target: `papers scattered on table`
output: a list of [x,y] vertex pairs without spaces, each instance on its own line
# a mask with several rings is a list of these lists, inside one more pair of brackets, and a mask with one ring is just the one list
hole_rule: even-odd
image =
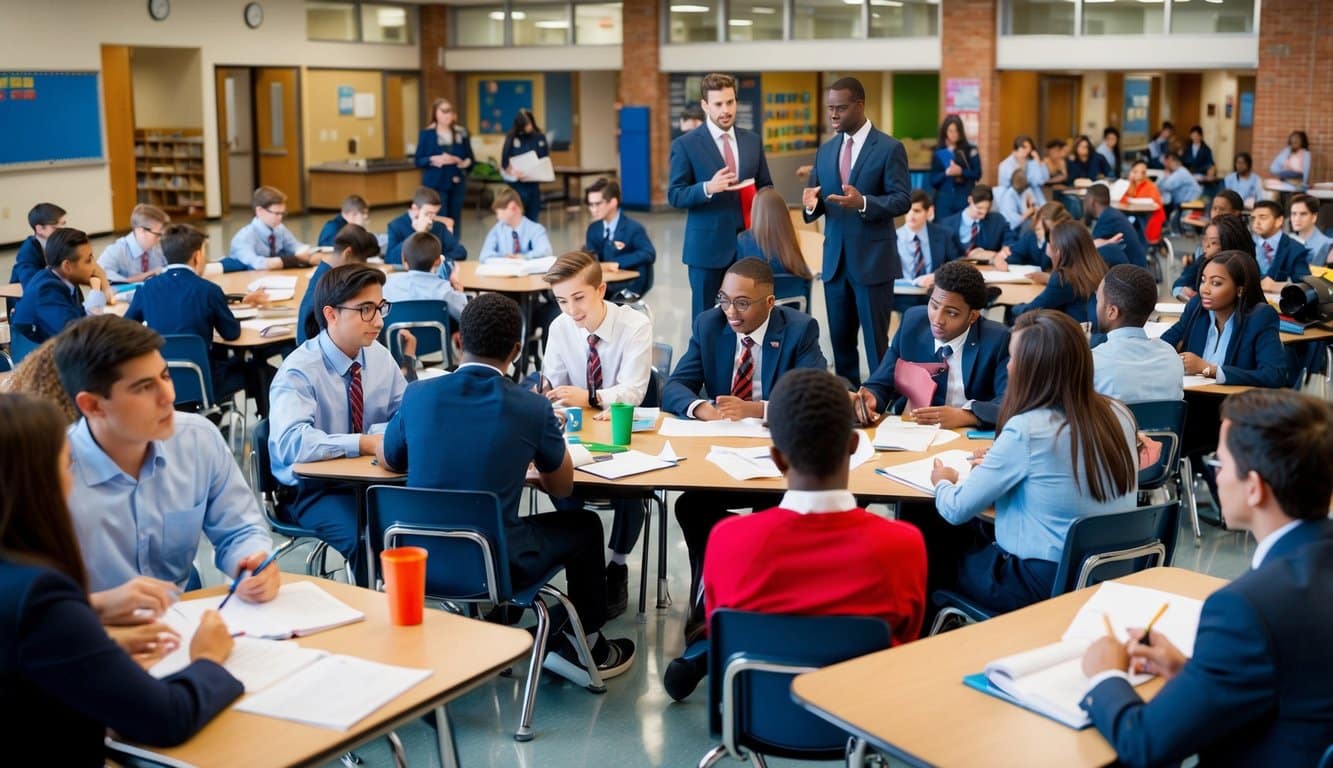
[[874,457],[875,449],[873,442],[868,433],[864,430],[855,430],[858,440],[857,446],[855,451],[849,458],[849,469],[854,470]]
[[735,480],[742,481],[763,478],[777,478],[782,476],[776,465],[772,460],[769,445],[738,448],[713,445],[706,459],[719,467]]
[[1216,383],[1214,379],[1198,375],[1185,375],[1183,378],[1183,388],[1188,389],[1204,386],[1212,385]]
[[258,317],[259,309],[252,306],[236,305],[229,307],[234,317],[239,320],[245,320]]
[[656,457],[664,461],[675,463],[679,462],[681,460],[674,451],[669,441],[666,441]]
[[737,421],[718,420],[714,421],[702,421],[669,417],[664,419],[657,433],[669,437],[705,437],[710,438],[727,437],[770,438],[770,432],[759,419],[744,419]]
[[632,426],[632,432],[645,432],[654,430],[660,414],[660,408],[640,407],[636,407],[634,410]]
[[533,259],[493,258],[478,265],[475,274],[480,277],[517,277],[544,274],[549,271],[555,260],[554,256]]
[[[247,693],[255,693],[326,656],[326,652],[301,647],[294,641],[274,641],[241,636],[235,639],[232,651],[222,666],[242,683]],[[180,634],[180,645],[177,650],[157,662],[149,671],[154,677],[163,678],[181,671],[190,664],[189,646],[198,626],[198,617],[186,618],[186,614],[177,612],[174,607],[163,616],[163,620]]]
[[988,284],[1014,283],[1019,284],[1030,284],[1031,280],[1025,274],[1012,271],[1008,271],[1004,272],[991,270],[981,271],[984,282]]
[[633,449],[620,453],[610,454],[610,458],[586,464],[578,467],[579,470],[609,480],[613,480],[674,466],[676,462],[667,460]]
[[382,706],[430,676],[431,670],[392,666],[344,655],[326,656],[289,676],[279,684],[244,699],[235,706],[238,711],[295,721],[333,730],[346,731]]
[[922,452],[929,448],[940,431],[939,425],[922,425],[890,417],[886,417],[876,430],[873,446],[876,450]]
[[1154,632],[1160,632],[1187,657],[1192,657],[1203,601],[1159,590],[1112,582],[1104,582],[1078,612],[1062,637],[1063,640],[1082,640],[1085,646],[1106,633],[1102,615],[1108,616],[1118,637],[1126,642],[1129,638],[1128,628],[1143,629],[1164,603],[1169,607],[1153,626]]
[[957,471],[960,483],[966,479],[972,468],[970,461],[972,452],[961,450],[949,450],[919,460],[898,465],[877,468],[875,472],[882,476],[927,493],[934,493],[934,486],[930,479],[935,459],[942,461],[944,465]]
[[1175,324],[1172,322],[1145,322],[1144,329],[1149,339],[1158,339]]
[[1165,315],[1178,315],[1182,314],[1186,305],[1184,303],[1173,301],[1160,302],[1155,305],[1155,310],[1158,314]]
[[[529,151],[516,155],[511,155],[509,167],[516,172],[524,175],[523,181],[534,182],[550,182],[555,180],[554,168],[550,157],[538,157],[536,151]],[[517,181],[517,177],[504,176],[505,181]]]
[[257,279],[248,284],[247,291],[252,292],[262,289],[266,291],[270,301],[280,301],[293,299],[298,279],[295,275],[269,275]]
[[1008,273],[1026,276],[1042,271],[1041,267],[1036,265],[1018,264],[1010,264],[1008,267]]
[[279,337],[295,333],[294,325],[287,323],[276,323],[270,318],[261,318],[257,317],[240,321],[240,325],[244,328],[256,331],[265,338]]
[[[283,639],[308,635],[364,620],[364,614],[347,605],[313,583],[301,581],[284,584],[275,599],[266,603],[252,604],[238,598],[227,603],[222,615],[232,632],[242,632],[249,638]],[[209,598],[184,601],[173,608],[195,624],[204,611],[217,608],[225,596],[220,595]]]

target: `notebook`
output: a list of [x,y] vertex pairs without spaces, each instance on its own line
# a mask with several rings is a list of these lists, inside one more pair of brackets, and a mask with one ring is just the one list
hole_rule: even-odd
[[[278,640],[309,635],[364,620],[365,615],[337,599],[315,584],[306,581],[283,584],[275,599],[266,603],[252,604],[238,598],[230,601],[222,611],[222,617],[233,632],[243,632],[246,637]],[[196,624],[204,611],[214,609],[223,601],[226,595],[219,595],[212,598],[184,601],[174,607]]]
[[900,359],[896,361],[894,371],[894,388],[908,399],[908,410],[929,407],[939,385],[935,378],[945,371],[946,367],[945,363],[918,363]]
[[899,420],[893,421],[885,419],[876,430],[873,445],[876,450],[893,451],[923,452],[927,450],[940,432],[939,425],[923,425]]
[[934,485],[930,480],[935,460],[940,460],[947,466],[957,471],[960,483],[969,475],[972,468],[971,461],[971,452],[963,450],[949,450],[915,461],[893,466],[876,468],[875,473],[927,493],[934,494]]
[[244,712],[294,721],[332,730],[346,731],[378,709],[431,675],[431,670],[393,666],[344,655],[329,655],[289,676],[261,692],[248,696],[235,705],[236,710]]
[[[242,636],[235,639],[232,651],[222,666],[242,683],[247,694],[263,690],[279,680],[325,657],[327,653],[319,650],[303,648],[294,641],[273,641]],[[164,657],[149,669],[150,674],[160,679],[181,671],[190,664],[189,647],[199,621],[174,621],[170,618],[175,611],[168,611],[163,620],[180,633],[180,646],[172,653]]]
[[266,291],[269,301],[280,301],[293,299],[298,278],[292,275],[269,275],[256,279],[247,285],[247,291],[252,292],[262,289]]
[[675,462],[631,449],[620,453],[610,454],[609,458],[578,466],[579,470],[605,479],[612,480],[675,466]]
[[1031,281],[1026,274],[1012,271],[1003,271],[988,270],[980,272],[986,284],[1029,284]]

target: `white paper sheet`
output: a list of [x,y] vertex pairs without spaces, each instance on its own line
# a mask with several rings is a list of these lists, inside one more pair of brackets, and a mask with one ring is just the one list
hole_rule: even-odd
[[991,270],[986,270],[981,272],[984,282],[988,284],[1029,284],[1032,282],[1026,275],[1013,272],[1003,272]]
[[646,432],[653,431],[656,427],[657,422],[660,416],[660,408],[644,407],[636,407],[634,411],[632,427],[632,432]]
[[858,440],[857,446],[855,451],[849,458],[849,469],[854,470],[874,457],[875,451],[873,441],[866,430],[855,430]]
[[919,460],[898,465],[876,468],[876,473],[927,493],[933,493],[934,487],[930,479],[935,459],[941,460],[947,467],[955,469],[958,473],[960,483],[966,479],[972,468],[970,461],[972,455],[970,451],[958,450],[949,450]]
[[1176,323],[1173,322],[1145,322],[1144,329],[1149,339],[1158,339]]
[[1186,305],[1183,303],[1175,301],[1169,301],[1165,302],[1160,302],[1155,305],[1155,311],[1161,315],[1178,315],[1182,314]]
[[1186,389],[1216,384],[1215,380],[1210,378],[1198,375],[1187,375],[1183,377],[1183,387]]
[[492,258],[478,265],[475,274],[480,277],[515,277],[544,274],[549,271],[556,257],[550,256],[527,260],[516,258]]
[[706,459],[722,469],[735,480],[744,481],[753,479],[781,477],[781,473],[772,460],[769,445],[740,448],[713,445]]
[[245,698],[235,706],[238,711],[296,721],[328,729],[345,731],[387,703],[430,676],[433,671],[388,665],[342,655],[325,657],[262,692]]
[[[233,632],[244,632],[247,637],[277,639],[310,634],[363,620],[365,615],[342,602],[312,582],[301,581],[284,584],[275,599],[266,603],[252,604],[235,597],[222,610],[222,617]],[[224,600],[225,594],[214,597],[180,602],[174,607],[197,624],[198,618],[205,610],[214,609]]]
[[680,461],[680,457],[675,453],[670,441],[666,441],[657,456],[658,459],[672,463],[676,463]]
[[278,338],[295,333],[295,326],[291,323],[277,322],[272,318],[253,318],[240,321],[242,328],[253,330],[268,338]]
[[877,450],[922,452],[928,449],[940,431],[939,425],[922,425],[910,422],[904,422],[899,419],[885,419],[875,431],[874,446]]
[[1103,614],[1108,617],[1119,639],[1128,640],[1128,627],[1143,629],[1163,604],[1169,605],[1152,629],[1169,639],[1186,657],[1192,657],[1203,601],[1154,589],[1111,582],[1104,582],[1078,612],[1063,636],[1065,640],[1077,639],[1090,641],[1105,634]]
[[[521,173],[525,176],[524,181],[539,182],[549,182],[555,180],[554,168],[550,156],[539,158],[534,150],[510,156],[510,168],[516,172]],[[506,176],[505,180],[510,181],[517,180]]]
[[663,422],[657,433],[667,437],[705,437],[710,438],[727,437],[770,438],[770,432],[759,419],[743,419],[739,421],[702,421],[667,417]]
[[1018,275],[1027,276],[1042,271],[1040,266],[1023,264],[1012,264],[1007,267],[1009,273]]
[[674,463],[636,450],[629,450],[622,453],[611,454],[611,459],[598,461],[578,467],[579,470],[606,479],[613,480],[674,466]]
[[[251,638],[242,636],[235,639],[232,651],[223,665],[226,670],[242,682],[247,693],[256,693],[326,656],[326,652],[301,647],[294,641],[279,641]],[[189,646],[198,625],[197,620],[191,622],[181,621],[178,627],[175,621],[166,621],[180,632],[180,645],[177,650],[163,658],[149,670],[154,677],[163,678],[181,671],[190,664]],[[170,610],[164,619],[172,615]]]
[[262,289],[266,292],[270,301],[282,301],[294,299],[298,278],[293,275],[267,275],[250,282],[247,286],[247,291],[252,292]]

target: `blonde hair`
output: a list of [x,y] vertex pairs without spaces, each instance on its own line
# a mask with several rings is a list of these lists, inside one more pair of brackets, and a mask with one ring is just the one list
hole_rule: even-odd
[[512,203],[517,204],[520,210],[525,212],[522,201],[518,194],[512,188],[506,187],[497,191],[494,195],[491,205],[491,211],[497,212],[506,208]]
[[159,207],[147,204],[138,204],[133,209],[131,215],[131,226],[135,228],[149,228],[151,223],[164,224],[171,222],[169,215]]
[[79,413],[60,380],[53,352],[58,339],[52,337],[26,356],[16,368],[6,384],[9,392],[34,395],[52,403],[58,408],[69,424],[78,421]]
[[544,281],[550,285],[556,285],[581,275],[585,277],[587,284],[595,288],[603,284],[603,275],[599,261],[590,253],[581,249],[563,254],[556,259],[552,266],[543,277]]

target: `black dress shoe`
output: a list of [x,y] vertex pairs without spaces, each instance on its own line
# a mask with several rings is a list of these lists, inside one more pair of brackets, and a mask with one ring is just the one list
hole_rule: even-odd
[[609,563],[606,568],[606,574],[607,620],[613,619],[624,613],[627,609],[628,603],[628,570],[625,564]]
[[674,701],[681,701],[688,697],[707,674],[708,668],[706,653],[694,659],[679,657],[671,661],[664,674],[663,682],[665,690]]

